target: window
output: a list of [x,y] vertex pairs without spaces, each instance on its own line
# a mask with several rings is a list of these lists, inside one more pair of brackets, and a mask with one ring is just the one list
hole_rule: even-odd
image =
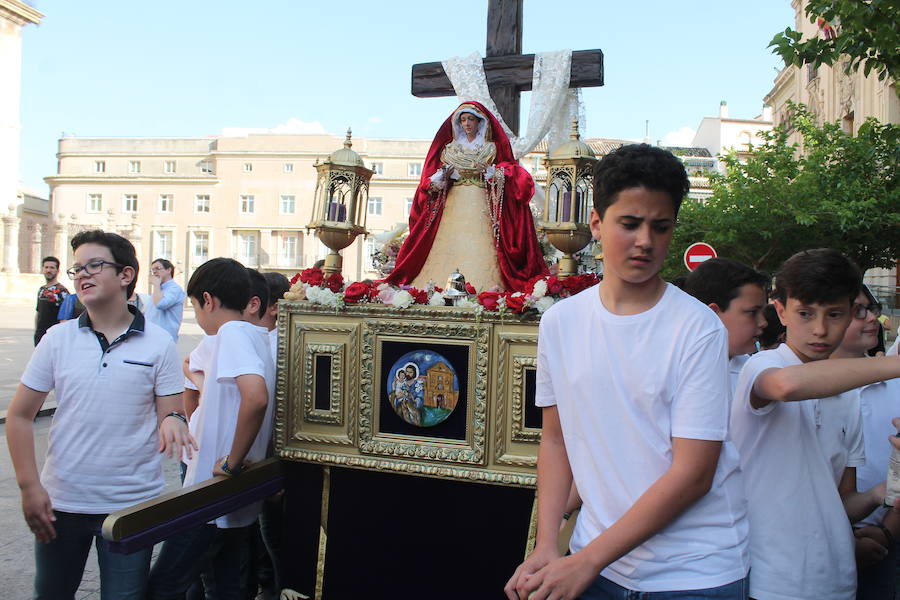
[[210,213],[210,196],[203,194],[195,195],[195,213]]
[[252,195],[240,195],[239,211],[243,214],[250,214],[254,213],[255,209],[255,197]]
[[174,196],[171,194],[159,194],[159,206],[158,211],[162,213],[168,213],[173,212],[174,208]]
[[286,173],[293,173],[293,163],[284,163],[283,166],[283,172]]
[[297,232],[278,232],[276,237],[278,245],[276,262],[278,266],[283,266],[290,267],[298,264],[299,250],[299,237]]
[[252,163],[246,162],[248,163],[243,163],[243,171],[246,172],[252,172],[253,168]]
[[257,245],[257,232],[239,232],[237,236],[238,256],[238,260],[246,266],[258,266]]
[[171,261],[173,246],[173,233],[170,231],[157,231],[155,234],[155,246],[153,254],[156,257],[160,257]]
[[88,194],[88,212],[101,212],[103,207],[102,206],[102,194]]
[[413,200],[415,200],[411,197],[409,197],[405,199],[405,214],[407,217],[411,213],[411,209],[413,204]]
[[209,232],[204,232],[198,231],[192,233],[193,242],[192,247],[192,260],[193,264],[197,265],[201,264],[209,259]]
[[280,214],[284,215],[295,214],[295,195],[280,195]]
[[137,212],[137,203],[138,199],[137,194],[125,194],[123,197],[123,212],[133,213]]
[[382,197],[369,197],[368,202],[368,214],[377,216],[382,215]]
[[421,176],[422,167],[421,163],[408,163],[408,176]]
[[371,166],[371,168],[374,172],[375,174],[379,175],[383,174],[384,163],[380,162],[373,162]]
[[138,160],[130,160],[128,166],[128,173],[133,174],[137,174],[141,172],[141,162]]
[[201,173],[206,174],[213,174],[213,166],[211,161],[205,160],[200,162],[200,167]]
[[176,172],[176,161],[172,160],[166,160],[164,163],[164,172],[168,174],[172,174]]
[[95,161],[94,162],[94,173],[105,173],[106,167],[105,161],[103,160],[97,160]]
[[364,271],[371,271],[375,269],[372,258],[378,252],[378,244],[373,236],[368,236],[365,241],[364,255],[362,267]]

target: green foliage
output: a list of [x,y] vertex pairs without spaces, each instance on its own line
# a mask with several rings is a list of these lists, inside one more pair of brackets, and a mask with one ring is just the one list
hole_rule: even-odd
[[847,135],[835,122],[819,127],[804,105],[791,105],[790,125],[802,135],[804,154],[798,157],[796,146],[788,143],[788,132],[783,126],[760,134],[765,143],[752,147],[743,164],[733,152],[721,157],[727,168],[726,175],[714,174],[710,181],[714,195],[705,202],[686,201],[681,208],[675,233],[662,274],[667,280],[686,273],[682,260],[684,251],[691,242],[704,241],[711,244],[720,256],[728,257],[772,273],[785,259],[804,248],[831,247],[845,253],[863,269],[891,266],[900,254],[900,191],[897,168],[900,163],[900,127],[868,119],[860,127],[856,136]]
[[832,39],[824,39],[820,35],[801,42],[801,34],[790,28],[775,35],[769,45],[789,65],[811,64],[818,68],[821,64],[834,65],[843,54],[850,59],[846,66],[846,73],[857,71],[861,65],[866,76],[874,69],[882,80],[888,76],[900,82],[900,0],[808,0],[805,9],[806,15],[813,24],[819,16],[836,28],[837,36]]

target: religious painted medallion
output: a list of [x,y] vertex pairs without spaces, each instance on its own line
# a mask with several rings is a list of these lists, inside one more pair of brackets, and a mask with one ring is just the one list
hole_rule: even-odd
[[394,411],[406,422],[412,425],[422,427],[430,427],[445,421],[456,407],[459,395],[459,383],[457,374],[450,361],[440,354],[431,350],[415,350],[402,355],[392,366],[387,383],[387,398]]

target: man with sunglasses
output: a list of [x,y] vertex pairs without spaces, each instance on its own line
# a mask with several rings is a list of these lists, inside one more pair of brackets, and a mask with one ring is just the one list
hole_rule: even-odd
[[176,343],[183,317],[184,301],[186,297],[185,290],[174,281],[174,266],[168,259],[158,258],[151,263],[151,269],[150,282],[153,287],[152,302],[148,302],[145,312],[148,320],[160,326],[168,332]]
[[[78,233],[72,240],[74,266],[67,271],[86,310],[80,317],[51,328],[36,347],[8,409],[6,431],[26,522],[35,536],[35,599],[74,598],[91,545],[96,545],[100,570],[101,594],[104,598],[144,599],[151,555],[151,548],[127,555],[112,553],[101,534],[102,522],[108,514],[158,496],[165,488],[159,454],[190,454],[195,447],[183,415],[180,361],[171,337],[126,303],[135,286],[138,265],[133,244],[118,235],[97,230]],[[51,426],[46,460],[39,476],[35,457],[33,421],[50,390],[55,390],[58,407]]]

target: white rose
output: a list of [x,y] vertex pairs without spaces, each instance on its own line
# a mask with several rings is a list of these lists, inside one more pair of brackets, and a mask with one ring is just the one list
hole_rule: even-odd
[[407,308],[414,303],[414,298],[408,291],[404,290],[399,290],[394,296],[391,300],[391,305],[403,309]]
[[445,306],[445,301],[441,294],[434,291],[429,298],[428,304],[431,306]]
[[548,309],[555,304],[555,300],[553,298],[545,296],[536,301],[534,305],[538,312],[542,314]]
[[546,280],[542,279],[535,283],[533,291],[531,295],[534,299],[539,299],[543,298],[546,294],[547,290],[547,284]]
[[459,301],[455,306],[458,308],[473,308],[477,310],[482,308],[481,305],[468,299],[469,298],[464,298]]

